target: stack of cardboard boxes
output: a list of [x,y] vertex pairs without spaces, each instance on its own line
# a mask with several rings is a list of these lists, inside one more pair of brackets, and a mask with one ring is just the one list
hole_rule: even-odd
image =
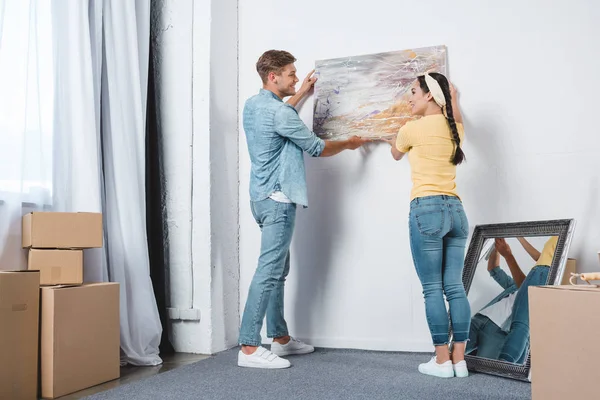
[[75,392],[120,377],[119,285],[115,283],[83,283],[83,249],[103,247],[102,215],[97,213],[71,213],[35,212],[23,216],[23,247],[28,249],[28,271],[0,272],[0,341],[0,354],[9,356],[0,365],[0,399],[38,399],[38,388],[42,397],[51,399]]

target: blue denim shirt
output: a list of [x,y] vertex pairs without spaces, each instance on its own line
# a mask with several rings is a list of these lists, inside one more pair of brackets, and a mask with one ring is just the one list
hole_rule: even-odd
[[281,191],[294,203],[308,207],[307,190],[303,151],[314,157],[320,156],[326,143],[314,134],[301,120],[295,108],[284,102],[269,90],[261,89],[259,93],[246,101],[243,112],[243,126],[245,133],[251,161],[250,192],[251,201],[260,201],[266,199],[275,191]]

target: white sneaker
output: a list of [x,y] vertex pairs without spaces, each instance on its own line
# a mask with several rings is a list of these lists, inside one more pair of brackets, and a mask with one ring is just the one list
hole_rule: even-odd
[[297,340],[292,337],[287,344],[283,345],[274,341],[271,346],[271,351],[275,354],[279,356],[295,355],[299,355],[311,353],[315,350],[313,346],[309,345]]
[[291,364],[288,360],[282,359],[265,348],[260,345],[255,352],[250,355],[246,355],[240,350],[238,354],[238,366],[251,368],[274,369],[290,368]]
[[438,377],[443,378],[449,378],[454,377],[454,371],[452,365],[452,361],[448,360],[448,361],[442,364],[438,364],[435,355],[428,363],[424,363],[419,365],[418,369],[420,373],[424,374]]
[[463,360],[455,364],[453,364],[454,374],[457,377],[461,378],[468,377],[469,373],[467,367],[466,361]]

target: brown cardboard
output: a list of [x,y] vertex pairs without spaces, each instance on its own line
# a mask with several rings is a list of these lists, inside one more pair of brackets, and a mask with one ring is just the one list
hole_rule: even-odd
[[67,286],[41,287],[41,379],[42,397],[52,399],[75,392],[118,378],[120,374],[119,288],[119,283],[98,283],[72,287]]
[[68,284],[79,285],[83,283],[83,250],[66,250],[44,249],[30,249],[28,257],[28,270],[40,270],[40,285],[53,285]]
[[14,272],[0,271],[0,399],[23,400],[32,400],[37,399],[38,367],[39,296],[39,271],[20,271]]
[[[577,272],[576,263],[576,259],[569,258],[566,263],[563,276],[561,283],[561,285],[570,285],[570,283],[571,273],[575,273]],[[573,281],[576,282],[576,280]]]
[[600,381],[600,370],[597,366],[597,361],[600,357],[600,348],[597,344],[600,330],[600,314],[598,310],[600,303],[600,289],[588,284],[575,286],[543,286],[529,287],[531,356],[532,400],[573,399],[598,399],[598,391],[594,383]]
[[102,247],[103,238],[102,223],[102,214],[98,213],[73,213],[51,212],[32,212],[23,216],[22,223],[22,248],[41,248],[74,249],[95,248]]

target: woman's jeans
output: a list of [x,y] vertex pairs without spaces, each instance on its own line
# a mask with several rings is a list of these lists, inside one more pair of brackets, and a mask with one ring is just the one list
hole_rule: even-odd
[[528,287],[533,286],[546,285],[550,267],[540,265],[533,268],[528,274],[518,290],[512,310],[512,319],[510,329],[500,353],[499,359],[503,361],[513,362],[519,362],[529,343],[529,316]]
[[409,220],[410,241],[414,264],[423,288],[427,319],[434,346],[449,344],[449,319],[444,300],[444,293],[449,305],[454,342],[466,342],[469,337],[471,311],[462,280],[462,273],[464,266],[464,256],[469,227],[462,203],[457,197],[444,195],[416,198],[411,202]]
[[262,342],[261,335],[263,320],[266,313],[267,325],[267,336],[271,338],[283,337],[288,335],[288,330],[284,315],[284,284],[290,268],[290,255],[289,250],[295,223],[296,213],[296,205],[292,203],[282,203],[269,199],[251,203],[252,213],[262,232],[260,257],[249,291],[242,319],[239,338],[239,343],[243,345],[260,346]]

